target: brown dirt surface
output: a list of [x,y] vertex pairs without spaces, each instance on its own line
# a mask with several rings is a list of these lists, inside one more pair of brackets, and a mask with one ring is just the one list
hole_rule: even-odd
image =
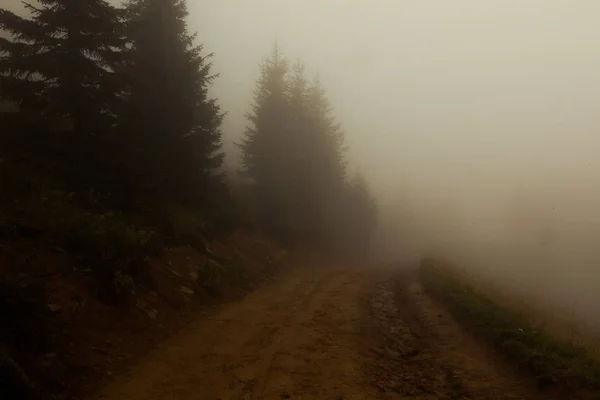
[[387,269],[331,267],[317,268],[295,267],[286,271],[277,279],[242,299],[197,315],[194,322],[136,362],[128,371],[113,378],[92,399],[164,400],[175,399],[227,400],[246,399],[328,399],[335,400],[370,399],[549,399],[548,394],[539,394],[526,379],[514,375],[459,327],[441,308],[423,293],[417,281],[410,275]]

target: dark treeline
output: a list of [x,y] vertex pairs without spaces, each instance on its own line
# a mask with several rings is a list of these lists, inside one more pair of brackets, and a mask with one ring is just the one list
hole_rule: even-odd
[[128,243],[105,257],[123,257],[125,252],[157,240],[162,244],[194,243],[199,238],[224,233],[241,223],[240,208],[252,209],[253,222],[281,240],[355,258],[366,254],[375,222],[375,208],[363,178],[348,173],[344,157],[343,134],[319,81],[307,79],[301,62],[290,65],[277,47],[263,63],[253,103],[248,114],[249,127],[240,145],[243,157],[241,196],[233,196],[224,171],[221,124],[225,113],[207,92],[216,75],[207,54],[186,27],[187,10],[184,0],[129,0],[119,9],[102,0],[42,0],[26,6],[31,16],[23,18],[0,8],[0,89],[4,107],[13,106],[16,110],[0,113],[2,128],[0,218],[3,233],[19,230],[31,235],[64,236],[59,242],[77,249],[84,247],[83,231],[93,225],[95,240],[103,234]]

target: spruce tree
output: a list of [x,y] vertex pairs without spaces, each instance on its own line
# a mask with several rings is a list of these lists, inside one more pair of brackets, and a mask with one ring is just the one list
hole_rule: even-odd
[[187,10],[185,0],[130,0],[126,7],[126,31],[130,42],[126,54],[126,60],[121,70],[127,80],[126,113],[123,119],[123,126],[129,141],[130,155],[136,160],[135,181],[143,186],[144,192],[153,197],[156,202],[161,203],[164,197],[176,198],[183,206],[194,206],[213,198],[216,190],[222,190],[224,186],[218,171],[223,162],[221,126],[223,115],[217,102],[208,95],[208,88],[216,77],[211,71],[210,54],[204,54],[202,45],[195,45],[195,35],[188,33],[186,24]]
[[250,195],[254,200],[263,226],[280,235],[289,235],[292,228],[293,212],[292,205],[293,197],[289,189],[290,183],[289,167],[292,162],[296,149],[290,147],[290,112],[287,93],[287,75],[289,71],[289,64],[276,44],[271,54],[261,65],[261,74],[254,93],[254,103],[251,110],[247,115],[250,124],[240,145],[242,152],[242,174],[251,181]]
[[115,114],[113,100],[119,88],[112,69],[119,56],[118,50],[123,42],[120,30],[119,11],[103,0],[38,0],[37,4],[23,3],[31,15],[29,19],[0,8],[0,28],[8,32],[11,38],[0,38],[0,74],[2,78],[2,95],[18,103],[21,110],[35,116],[64,119],[68,119],[75,131],[81,134],[91,134],[100,132],[108,127]]
[[8,34],[0,38],[0,86],[2,96],[16,104],[20,112],[15,117],[15,138],[31,150],[32,162],[44,160],[52,175],[59,176],[69,190],[86,200],[118,191],[113,183],[119,178],[112,157],[114,146],[112,133],[118,111],[117,101],[121,87],[114,69],[119,62],[123,38],[119,11],[103,0],[39,0],[34,3],[24,3],[28,16],[22,17],[0,8],[0,28]]

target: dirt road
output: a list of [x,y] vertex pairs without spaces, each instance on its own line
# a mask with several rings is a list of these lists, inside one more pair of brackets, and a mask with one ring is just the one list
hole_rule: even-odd
[[178,399],[219,400],[256,399],[327,399],[336,400],[367,399],[534,399],[547,397],[539,396],[527,384],[503,369],[435,304],[421,292],[418,282],[407,274],[401,275],[396,271],[375,269],[300,268],[291,271],[274,282],[239,301],[200,315],[187,331],[167,341],[132,368],[127,374],[117,377],[92,399],[163,400]]

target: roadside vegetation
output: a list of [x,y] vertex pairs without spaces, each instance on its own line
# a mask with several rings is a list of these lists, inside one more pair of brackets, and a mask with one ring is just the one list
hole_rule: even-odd
[[499,351],[521,371],[532,374],[541,388],[554,387],[571,391],[582,390],[600,394],[600,361],[591,357],[585,349],[557,340],[547,333],[530,325],[524,318],[508,309],[501,307],[471,287],[459,281],[448,269],[441,266],[431,259],[426,259],[421,264],[420,277],[426,291],[445,305],[454,317],[470,331]]

